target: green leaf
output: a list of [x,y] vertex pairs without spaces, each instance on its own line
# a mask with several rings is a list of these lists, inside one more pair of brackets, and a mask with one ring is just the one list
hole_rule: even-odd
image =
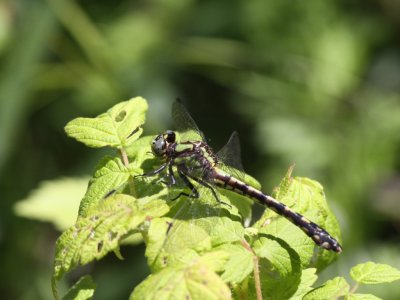
[[[170,204],[173,206],[169,214],[172,218],[166,218],[152,221],[150,227],[146,241],[147,245],[146,256],[150,265],[153,270],[157,270],[166,266],[170,266],[203,254],[212,248],[219,245],[225,243],[238,241],[244,238],[244,230],[242,224],[238,221],[233,221],[229,216],[231,212],[238,216],[237,210],[233,207],[231,208],[224,204],[218,204],[214,196],[206,189],[200,190],[200,198],[194,200],[186,197],[182,197]],[[172,188],[167,190],[171,193],[170,197],[177,195],[183,190]],[[229,203],[229,200],[220,194],[220,200]]]
[[127,146],[137,139],[141,135],[142,131],[141,127],[145,121],[145,113],[148,107],[146,100],[140,97],[136,97],[124,102],[120,102],[104,113],[94,118],[77,118],[71,121],[66,125],[65,130],[68,136],[72,137],[90,147],[102,147],[109,146],[117,148],[122,148]]
[[88,178],[62,178],[50,181],[44,181],[25,199],[15,204],[14,209],[16,214],[23,217],[34,219],[42,221],[47,221],[53,223],[57,229],[61,231],[67,229],[75,223],[78,213],[79,203],[83,196],[87,187]]
[[148,219],[150,220],[153,218],[155,218],[163,216],[169,212],[169,207],[166,203],[162,198],[165,196],[166,192],[167,191],[163,190],[158,193],[151,196],[141,198],[137,199],[137,202],[140,212],[145,214]]
[[243,226],[240,222],[234,221],[231,218],[223,216],[213,216],[209,217],[205,217],[190,221],[193,222],[198,226],[205,230],[210,237],[213,247],[224,243],[234,242],[239,241],[244,238],[244,230]]
[[229,258],[229,254],[225,251],[219,250],[217,249],[206,253],[199,258],[199,263],[206,265],[208,268],[216,272],[222,272],[225,268],[226,263]]
[[130,160],[130,166],[137,169],[142,167],[143,163],[147,160],[153,163],[148,167],[148,171],[153,164],[160,164],[160,159],[155,158],[151,151],[151,144],[155,136],[145,136],[141,137],[133,143],[132,143],[125,149]]
[[300,272],[300,261],[298,255],[291,249],[286,245],[282,245],[280,241],[271,236],[269,237],[261,237],[253,242],[252,247],[257,256],[262,258],[266,258],[274,267],[274,269],[284,276],[286,276],[293,272]]
[[213,299],[231,299],[231,294],[229,289],[218,275],[201,263],[196,263],[184,268],[176,268],[168,267],[157,273],[150,276],[138,286],[134,290],[130,297],[130,300],[143,299],[154,299],[161,300],[168,299],[183,300],[190,299],[194,300]]
[[152,219],[146,240],[147,245],[145,254],[148,259],[148,263],[154,271],[158,270],[167,266],[171,266],[176,265],[180,266],[198,257],[207,250],[211,250],[211,237],[201,227],[197,226],[192,222],[189,222],[182,220],[166,218]]
[[290,223],[283,219],[279,219],[268,225],[268,227],[259,234],[257,239],[255,239],[252,245],[254,252],[260,257],[266,258],[282,276],[287,276],[292,273],[299,273],[301,268],[307,266],[312,255],[313,246],[307,237],[298,233]]
[[346,280],[342,277],[335,277],[334,279],[330,280],[329,280],[320,287],[313,290],[307,294],[302,298],[305,300],[315,300],[336,299],[343,296],[347,295],[350,287]]
[[392,282],[400,279],[400,270],[385,264],[379,264],[372,262],[369,262],[357,265],[350,270],[350,274],[353,279],[358,282],[364,284],[376,284]]
[[105,157],[98,165],[92,179],[90,180],[87,192],[86,193],[80,204],[79,211],[79,216],[86,217],[87,210],[96,205],[106,197],[109,193],[121,188],[128,180],[131,175],[129,174],[133,171],[124,166],[122,162],[118,157],[114,158],[110,157]]
[[293,273],[285,277],[277,276],[273,276],[276,274],[271,274],[265,271],[264,263],[262,262],[260,266],[261,275],[262,291],[264,298],[273,299],[303,299],[303,296],[311,290],[312,290],[312,284],[316,281],[317,277],[315,274],[316,269],[313,268],[307,269],[297,273]]
[[90,276],[83,276],[83,277],[79,279],[79,281],[74,284],[63,298],[63,300],[89,300],[93,298],[94,291],[96,286],[95,284]]
[[225,282],[234,284],[242,282],[253,270],[254,267],[253,254],[240,244],[225,244],[220,247],[216,248],[219,250],[225,251],[229,258],[224,267],[224,271],[221,276],[222,280]]
[[309,268],[302,271],[302,274],[300,284],[299,284],[295,293],[290,299],[293,300],[299,300],[303,299],[303,296],[313,289],[312,286],[316,281],[319,277],[315,274],[317,269],[313,268]]
[[301,281],[301,261],[298,253],[282,240],[271,235],[260,235],[252,244],[253,251],[261,258],[259,265],[262,281],[262,286],[263,294],[271,296],[271,299],[286,299],[293,295],[296,291]]
[[220,194],[229,199],[229,202],[236,208],[237,208],[244,223],[250,223],[252,218],[252,208],[253,202],[250,198],[232,191],[221,188],[217,190],[221,193]]
[[349,294],[348,296],[347,294],[346,300],[382,300],[382,299],[374,295],[370,294]]
[[116,195],[106,199],[96,207],[93,207],[88,213],[87,217],[78,219],[77,223],[62,234],[57,241],[56,246],[53,279],[58,280],[67,272],[79,264],[83,265],[95,259],[100,259],[109,252],[118,248],[119,242],[126,234],[132,231],[145,220],[146,215],[138,210],[135,198],[127,195]]

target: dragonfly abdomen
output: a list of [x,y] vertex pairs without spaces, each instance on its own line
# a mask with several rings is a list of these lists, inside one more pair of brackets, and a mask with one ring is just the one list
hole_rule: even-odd
[[289,207],[273,198],[237,179],[229,175],[218,172],[215,173],[215,184],[223,188],[239,192],[246,196],[256,199],[262,204],[265,205],[280,215],[282,215],[294,224],[299,227],[318,245],[328,250],[332,250],[339,253],[343,250],[337,240],[331,237],[329,233],[315,223],[309,220],[305,217],[289,208]]

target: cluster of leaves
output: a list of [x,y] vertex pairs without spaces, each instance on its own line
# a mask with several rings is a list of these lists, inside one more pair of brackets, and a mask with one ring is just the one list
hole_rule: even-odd
[[[77,267],[102,258],[111,251],[121,258],[118,245],[140,235],[146,244],[146,256],[153,273],[132,291],[130,299],[227,299],[245,297],[252,299],[322,299],[350,295],[353,299],[370,296],[354,294],[355,288],[350,289],[344,278],[338,277],[317,288],[311,287],[317,279],[316,272],[332,262],[337,254],[316,247],[313,241],[287,220],[268,210],[250,228],[243,225],[251,216],[251,204],[245,197],[229,191],[220,191],[219,196],[226,205],[218,205],[212,195],[202,192],[200,199],[188,200],[185,196],[176,201],[167,201],[182,190],[177,187],[168,188],[139,176],[161,162],[149,155],[152,137],[140,137],[148,106],[145,99],[139,97],[119,103],[105,113],[93,118],[77,118],[66,125],[67,134],[90,147],[114,147],[121,153],[115,157],[105,157],[97,166],[86,193],[81,201],[77,220],[74,226],[64,232],[57,241],[52,286],[55,298],[59,299],[57,283],[66,273]],[[336,219],[327,206],[322,187],[319,183],[307,178],[292,178],[290,169],[274,193],[276,198],[324,227],[334,236],[340,238],[340,231]],[[367,284],[400,280],[400,272],[387,266],[368,263],[352,268],[351,275],[357,282]],[[87,299],[92,297],[95,287],[90,277],[84,275],[68,292],[64,299]],[[256,181],[246,175],[246,181],[259,188]]]

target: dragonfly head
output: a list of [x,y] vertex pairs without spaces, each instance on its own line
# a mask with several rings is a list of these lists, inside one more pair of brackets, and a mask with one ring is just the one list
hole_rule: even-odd
[[167,131],[163,133],[156,136],[153,141],[151,147],[153,154],[158,157],[162,157],[166,155],[166,152],[168,148],[171,144],[175,143],[176,139],[176,135],[174,131],[168,130]]

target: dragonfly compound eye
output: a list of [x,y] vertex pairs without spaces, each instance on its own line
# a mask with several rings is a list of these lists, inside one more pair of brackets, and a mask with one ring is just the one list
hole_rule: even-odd
[[166,141],[163,135],[158,135],[153,141],[151,147],[152,151],[155,156],[161,156],[165,155],[166,145]]

